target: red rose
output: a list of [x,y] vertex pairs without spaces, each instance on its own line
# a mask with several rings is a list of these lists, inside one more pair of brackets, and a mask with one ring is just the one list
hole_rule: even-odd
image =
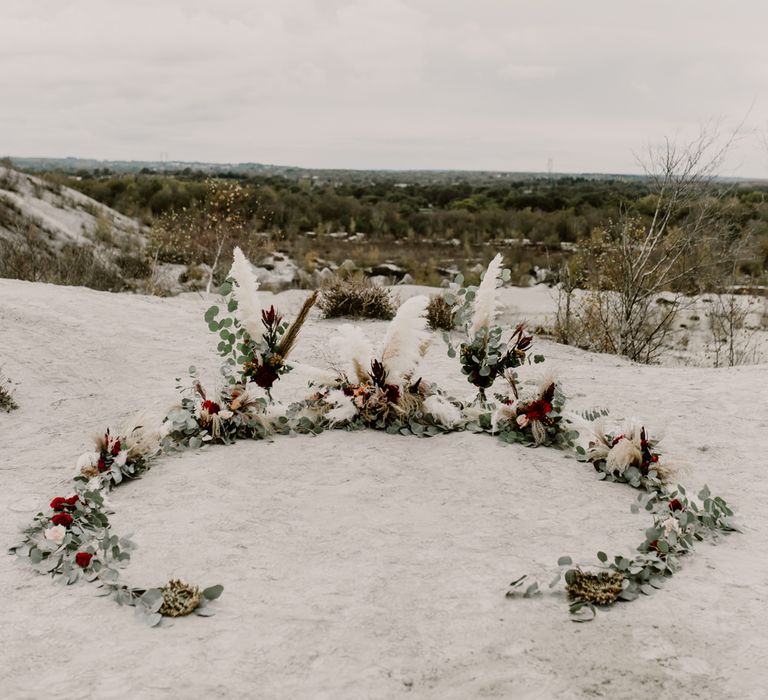
[[97,464],[97,468],[99,472],[102,472],[107,471],[107,468],[104,457],[100,457]]
[[121,450],[121,442],[119,438],[115,441],[115,442],[112,448],[111,453],[113,456],[117,456]]
[[218,414],[220,410],[220,406],[216,402],[209,400],[205,400],[202,405],[202,408],[210,414],[213,415]]
[[671,511],[680,511],[684,510],[684,506],[679,499],[675,498],[669,502],[669,507]]
[[92,553],[84,552],[77,552],[75,557],[75,561],[77,565],[83,568],[87,568],[90,564],[91,560],[94,556]]
[[73,517],[66,513],[58,513],[51,518],[51,522],[55,525],[61,525],[68,528],[72,525],[73,521]]
[[51,501],[50,506],[54,511],[63,511],[67,504],[67,499],[60,497],[56,497]]
[[64,499],[68,506],[72,506],[73,507],[77,504],[79,500],[79,496],[78,495],[74,495],[69,498],[65,499]]
[[652,455],[650,459],[651,462],[654,463],[658,462],[659,457],[657,456],[659,455]]

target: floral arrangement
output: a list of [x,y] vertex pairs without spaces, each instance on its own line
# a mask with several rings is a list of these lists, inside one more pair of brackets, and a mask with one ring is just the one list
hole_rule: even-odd
[[293,323],[289,325],[272,305],[267,309],[261,307],[258,295],[259,284],[251,265],[240,248],[235,247],[234,258],[228,279],[218,290],[226,302],[227,315],[223,315],[218,305],[213,305],[206,311],[205,318],[210,330],[218,334],[220,338],[217,349],[228,365],[239,367],[239,381],[243,384],[253,382],[266,391],[267,396],[271,401],[271,389],[277,380],[291,369],[286,361],[296,342],[300,331],[317,299],[317,291],[307,298]]
[[[218,352],[227,360],[222,370],[227,385],[215,394],[207,394],[191,366],[192,387],[182,390],[181,403],[170,410],[157,431],[147,430],[142,422],[114,432],[108,429],[96,438],[94,449],[80,456],[68,495],[54,497],[47,508],[37,513],[11,552],[28,560],[35,570],[71,584],[81,579],[94,583],[121,605],[133,606],[138,617],[154,627],[164,619],[194,613],[205,616],[214,613],[207,603],[221,596],[222,585],[200,588],[174,579],[159,588],[132,588],[119,580],[135,544],[111,531],[106,493],[125,481],[141,477],[162,454],[278,434],[320,432],[327,427],[370,428],[421,436],[466,429],[496,434],[504,441],[529,446],[573,447],[578,434],[564,414],[565,397],[558,383],[548,378],[532,396],[520,397],[515,370],[527,360],[532,340],[519,325],[506,344],[501,344],[502,329],[495,324],[497,280],[502,279],[500,255],[493,259],[478,290],[460,288],[456,294],[465,297],[456,318],[472,310],[472,321],[464,326],[468,341],[461,346],[462,371],[479,390],[478,399],[469,408],[456,403],[418,375],[418,367],[432,339],[425,322],[426,296],[413,297],[401,305],[377,351],[357,327],[343,326],[331,344],[335,354],[330,377],[314,387],[311,397],[283,410],[271,400],[270,388],[290,368],[285,362],[316,298],[311,294],[292,324],[285,323],[274,307],[263,309],[257,302],[258,283],[245,256],[236,248],[230,279],[221,289],[230,315],[219,318],[219,306],[212,306],[204,315],[210,329],[219,334]],[[662,462],[656,441],[637,420],[614,434],[605,431],[602,420],[596,420],[588,447],[575,446],[576,457],[592,463],[601,479],[625,483],[642,490],[631,510],[649,512],[653,522],[632,558],[597,553],[598,564],[574,566],[571,557],[560,557],[553,587],[564,577],[571,613],[578,622],[593,618],[597,607],[650,594],[679,569],[681,558],[692,551],[696,542],[738,530],[731,520],[733,512],[722,498],[712,496],[707,486],[692,500],[683,487],[669,488],[673,470]],[[512,582],[508,596],[540,594],[539,584],[523,576]],[[503,373],[511,391],[495,395],[500,404],[488,404],[484,392]]]
[[431,341],[431,335],[426,326],[425,311],[429,300],[423,296],[416,296],[403,303],[390,323],[380,351],[376,353],[360,330],[350,325],[344,325],[331,343],[341,361],[334,368],[335,380],[319,387],[298,410],[304,419],[332,427],[360,428],[367,427],[385,430],[389,432],[429,436],[456,428],[461,420],[460,408],[440,393],[436,386],[416,377],[416,370]]
[[[608,606],[620,601],[632,601],[643,595],[651,595],[663,586],[664,579],[673,575],[681,568],[681,558],[694,550],[695,543],[740,530],[732,523],[733,512],[723,498],[713,497],[706,484],[698,495],[698,501],[689,497],[681,484],[672,490],[667,484],[674,471],[662,464],[656,443],[636,421],[630,421],[623,431],[614,436],[605,432],[600,419],[595,426],[596,441],[590,442],[588,451],[577,446],[579,456],[593,463],[602,479],[624,483],[643,490],[631,507],[634,514],[644,510],[651,514],[653,523],[645,532],[645,539],[636,549],[633,558],[617,555],[611,558],[603,551],[597,553],[597,563],[585,567],[578,565],[574,567],[572,557],[564,556],[557,560],[561,570],[550,584],[552,588],[564,577],[572,616],[576,622],[594,619],[597,606]],[[538,582],[524,584],[528,577],[524,576],[512,582],[507,596],[514,597],[521,592],[525,598],[541,593]]]
[[502,441],[536,447],[541,445],[563,447],[572,447],[578,432],[569,429],[563,415],[563,411],[566,398],[559,385],[552,379],[545,380],[539,388],[535,396],[524,399],[520,399],[515,374],[510,372],[506,375],[512,391],[512,396],[496,395],[501,404],[495,409],[492,418],[492,431],[497,432]]
[[[478,288],[460,288],[463,278],[459,277],[454,284],[453,294],[447,296],[447,301],[457,302],[457,297],[462,300],[455,314],[455,324],[463,329],[466,340],[459,345],[459,356],[462,373],[466,375],[468,381],[478,389],[478,402],[486,404],[486,389],[490,388],[498,377],[522,365],[525,361],[533,340],[532,336],[525,335],[525,324],[519,324],[506,342],[502,342],[503,328],[495,322],[498,311],[498,288],[511,277],[508,269],[502,269],[502,256],[498,253],[489,264]],[[456,350],[451,343],[449,334],[445,332],[444,337],[448,343],[448,355],[456,357]],[[537,355],[533,361],[543,361],[543,357]]]
[[658,440],[649,436],[645,428],[636,421],[629,421],[621,431],[615,434],[605,432],[603,421],[598,421],[594,427],[594,439],[590,442],[586,451],[582,448],[578,451],[581,458],[591,462],[602,479],[627,483],[635,487],[652,488],[660,487],[673,476],[673,469],[661,461],[661,455],[656,448]]
[[[136,616],[152,626],[159,624],[176,597],[176,591],[169,587],[148,589],[132,588],[120,582],[120,573],[128,564],[135,545],[129,538],[116,535],[111,528],[104,492],[121,482],[115,480],[116,468],[122,474],[129,462],[117,466],[116,461],[123,462],[122,439],[111,437],[108,430],[99,444],[109,453],[110,466],[99,471],[91,477],[91,466],[85,466],[83,457],[79,462],[81,472],[73,481],[73,494],[67,497],[57,496],[52,499],[48,508],[38,513],[22,534],[22,541],[10,548],[11,553],[29,560],[35,571],[57,577],[69,585],[81,579],[99,586],[103,591],[103,595],[112,596],[118,604],[136,607]],[[220,586],[212,586],[199,593],[194,606],[189,605],[186,614],[194,612],[206,616],[213,614],[213,610],[206,607],[207,602],[216,599],[224,589]]]

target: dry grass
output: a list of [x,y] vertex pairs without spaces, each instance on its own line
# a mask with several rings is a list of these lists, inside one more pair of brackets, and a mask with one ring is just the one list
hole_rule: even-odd
[[366,278],[358,276],[349,279],[333,278],[320,292],[318,305],[325,318],[337,318],[342,317],[390,320],[394,317],[396,310],[394,302],[388,290],[374,285]]
[[13,391],[10,387],[10,384],[8,379],[0,369],[0,411],[9,412],[18,408],[18,405],[13,396]]
[[433,330],[440,330],[451,331],[455,326],[455,316],[453,307],[447,303],[442,295],[433,295],[430,299],[427,309],[427,320],[429,328]]

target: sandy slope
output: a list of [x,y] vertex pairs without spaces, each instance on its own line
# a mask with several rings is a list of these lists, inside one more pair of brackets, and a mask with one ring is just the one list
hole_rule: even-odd
[[[457,434],[427,440],[342,432],[217,448],[162,461],[145,479],[113,493],[116,528],[134,532],[139,548],[124,576],[135,585],[157,585],[172,576],[226,587],[215,617],[184,619],[166,629],[147,629],[133,620],[132,612],[97,597],[90,586],[58,587],[11,557],[0,557],[0,585],[4,591],[0,675],[3,698],[113,698],[238,697],[281,698],[497,697],[516,698],[646,697],[763,698],[768,677],[768,579],[765,456],[768,451],[767,366],[727,370],[644,367],[541,342],[548,365],[559,368],[574,408],[608,406],[617,416],[639,414],[666,430],[665,454],[689,470],[682,480],[694,487],[706,482],[735,506],[746,531],[717,546],[704,545],[660,594],[606,612],[590,625],[571,624],[562,592],[525,602],[504,599],[507,582],[524,572],[548,577],[558,556],[568,553],[589,561],[597,549],[619,552],[640,542],[647,520],[628,511],[634,493],[626,487],[596,482],[590,469],[554,451],[499,445],[492,437]],[[174,400],[174,379],[195,363],[213,376],[218,363],[201,316],[209,302],[199,297],[158,299],[0,280],[0,363],[16,382],[20,411],[0,417],[0,542],[13,543],[18,526],[61,489],[64,471],[89,444],[89,435],[143,407],[159,413]],[[457,393],[467,393],[460,375],[437,343],[425,363],[430,377]],[[334,324],[312,318],[296,358],[315,363]],[[300,395],[302,379],[294,374],[280,388],[285,399]],[[299,305],[300,292],[279,296],[287,309]],[[382,335],[383,324],[368,323],[371,333]]]

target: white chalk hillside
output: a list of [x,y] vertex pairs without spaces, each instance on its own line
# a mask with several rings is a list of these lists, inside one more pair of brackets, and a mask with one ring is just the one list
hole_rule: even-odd
[[[158,461],[146,477],[111,494],[115,531],[133,534],[138,547],[123,577],[131,585],[158,585],[176,576],[202,586],[220,582],[226,588],[213,618],[184,618],[162,630],[135,623],[132,612],[95,596],[92,585],[57,586],[12,557],[0,558],[0,588],[4,592],[0,676],[3,697],[24,699],[52,693],[61,698],[493,698],[538,699],[670,697],[744,699],[765,698],[768,602],[767,514],[768,365],[722,369],[646,367],[541,341],[535,346],[548,360],[521,372],[523,383],[556,369],[573,409],[608,407],[613,417],[641,416],[653,431],[665,430],[661,448],[693,490],[706,483],[733,506],[744,531],[716,545],[701,545],[664,590],[602,613],[591,624],[572,624],[562,590],[530,600],[505,600],[508,582],[525,573],[547,580],[561,554],[590,563],[598,550],[624,554],[638,545],[648,520],[629,511],[636,493],[624,485],[598,482],[592,469],[555,450],[505,446],[491,436],[457,433],[426,439],[365,432],[328,431],[319,436],[236,444]],[[195,364],[212,387],[219,365],[214,338],[201,318],[212,299],[196,294],[167,299],[0,280],[0,364],[14,381],[20,410],[0,417],[0,541],[13,544],[18,528],[60,491],[75,458],[90,447],[92,435],[142,409],[158,418],[175,399],[174,380]],[[419,374],[459,397],[473,392],[437,340],[419,366]],[[298,362],[316,366],[340,323],[320,320],[313,311],[293,356]],[[527,291],[505,290],[500,319],[527,317]],[[276,398],[288,401],[306,394],[304,377],[294,371],[276,385]],[[294,315],[306,294],[297,290],[274,297],[288,318]],[[379,348],[388,324],[363,321],[366,336]]]
[[109,247],[122,243],[141,244],[143,233],[138,222],[129,218],[73,189],[57,185],[35,176],[29,175],[0,166],[0,238],[12,239],[24,235],[31,224],[40,230],[51,249],[56,250],[66,243],[78,245],[105,245],[99,238],[100,232],[109,229],[113,240]]

